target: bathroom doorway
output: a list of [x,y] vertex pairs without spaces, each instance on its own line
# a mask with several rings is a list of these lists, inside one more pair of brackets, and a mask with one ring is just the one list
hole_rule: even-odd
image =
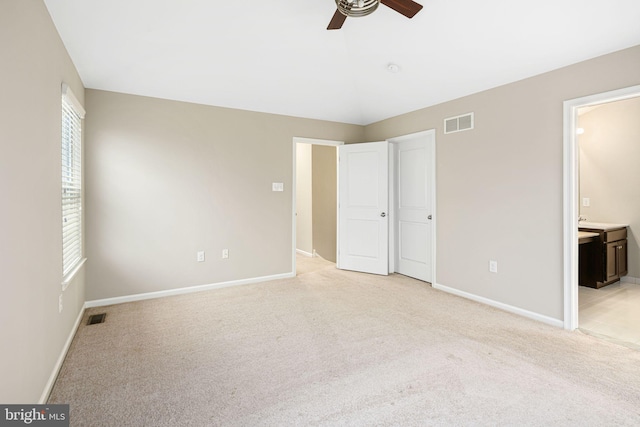
[[577,112],[576,133],[578,152],[578,177],[579,185],[578,210],[582,225],[592,222],[625,225],[626,238],[623,245],[616,245],[617,256],[622,266],[618,281],[598,289],[586,286],[579,286],[578,298],[579,328],[585,332],[640,348],[640,252],[639,248],[640,222],[640,186],[636,185],[640,180],[640,127],[640,96],[621,100],[579,108]]
[[[640,191],[634,183],[640,181],[640,173],[636,174],[637,165],[640,160],[640,126],[635,119],[640,113],[640,85],[565,102],[565,234],[565,329],[579,328],[584,332],[626,345],[640,347],[640,322],[639,311],[640,305],[640,201]],[[630,246],[627,250],[628,269],[619,281],[597,289],[578,285],[578,266],[580,262],[577,237],[578,217],[587,222],[626,225],[628,242]]]

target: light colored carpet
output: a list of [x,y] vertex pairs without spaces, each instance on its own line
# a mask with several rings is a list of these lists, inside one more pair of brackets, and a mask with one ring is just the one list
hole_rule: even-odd
[[70,403],[73,426],[215,426],[392,425],[411,426],[458,425],[615,426],[640,424],[640,352],[577,333],[558,329],[432,289],[428,284],[399,275],[384,277],[340,271],[328,262],[324,267],[305,269],[297,278],[92,309],[86,313],[107,312],[106,324],[79,327],[48,403]]
[[331,267],[335,268],[335,264],[331,262],[326,260],[319,256],[311,257],[301,256],[303,255],[297,255],[296,260],[296,272],[298,276]]

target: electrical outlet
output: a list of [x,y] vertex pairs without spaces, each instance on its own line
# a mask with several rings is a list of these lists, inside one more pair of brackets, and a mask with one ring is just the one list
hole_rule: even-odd
[[59,313],[62,313],[63,309],[63,294],[60,294],[59,297]]
[[590,198],[586,197],[584,197],[583,200],[583,207],[590,207]]
[[229,250],[227,249],[223,249],[222,252],[222,258],[225,259],[229,258]]
[[492,273],[497,273],[498,271],[498,265],[497,261],[493,260],[490,260],[489,263],[489,271]]
[[205,260],[205,252],[203,251],[198,251],[197,254],[197,262],[204,262]]

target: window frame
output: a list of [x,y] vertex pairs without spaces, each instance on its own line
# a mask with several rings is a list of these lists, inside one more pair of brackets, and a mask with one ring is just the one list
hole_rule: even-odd
[[61,113],[61,195],[62,273],[62,290],[66,288],[86,260],[84,256],[84,228],[83,207],[84,203],[82,139],[83,121],[85,114],[85,110],[73,93],[69,86],[63,83],[62,88]]

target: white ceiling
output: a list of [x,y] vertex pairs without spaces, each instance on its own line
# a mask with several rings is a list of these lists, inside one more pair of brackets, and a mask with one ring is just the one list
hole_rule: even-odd
[[[341,30],[325,30],[335,10],[334,0],[107,0],[44,0],[86,87],[211,105],[363,125],[474,93],[607,53],[640,44],[640,0],[544,0],[530,1],[500,0],[416,0],[425,7],[411,20],[382,5],[370,17],[348,18]],[[397,63],[401,71],[394,74],[387,71],[388,63]]]

